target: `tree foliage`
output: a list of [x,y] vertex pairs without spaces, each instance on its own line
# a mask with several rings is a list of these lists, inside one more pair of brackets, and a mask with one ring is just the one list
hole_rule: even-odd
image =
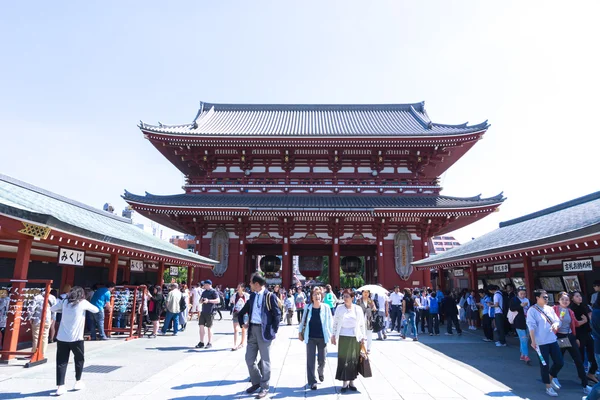
[[165,268],[163,275],[163,279],[165,284],[167,284],[171,283],[172,279],[174,278],[176,283],[187,282],[188,275],[188,271],[187,267],[183,267],[179,266],[178,269],[178,275],[176,276],[171,276],[170,273],[170,268]]

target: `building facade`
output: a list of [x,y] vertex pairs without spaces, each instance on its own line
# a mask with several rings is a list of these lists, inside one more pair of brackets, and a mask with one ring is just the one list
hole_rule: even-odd
[[560,291],[581,291],[588,300],[593,292],[593,282],[600,279],[600,272],[597,268],[600,264],[600,191],[508,221],[502,222],[497,229],[453,249],[413,263],[417,269],[430,270],[438,270],[442,274],[468,280],[470,288],[482,288],[489,285],[497,285],[503,289],[510,284],[517,288],[522,286],[526,288],[531,300],[535,289],[543,289],[548,291],[550,304],[554,303]]
[[504,199],[502,194],[489,198],[474,197],[460,198],[440,195],[439,177],[477,142],[488,129],[488,123],[451,125],[432,123],[422,103],[391,105],[262,105],[201,103],[200,109],[191,123],[179,125],[139,125],[144,137],[186,177],[184,193],[166,196],[149,194],[142,196],[125,192],[124,199],[139,213],[163,225],[196,237],[196,252],[220,261],[212,271],[199,271],[198,279],[210,279],[226,286],[248,281],[249,275],[256,270],[258,257],[264,255],[280,256],[282,260],[280,274],[284,287],[293,284],[292,257],[329,257],[329,277],[333,287],[339,287],[341,267],[346,256],[364,256],[365,281],[389,286],[431,285],[429,272],[414,271],[411,262],[429,256],[429,238],[461,228],[484,217],[498,208]]

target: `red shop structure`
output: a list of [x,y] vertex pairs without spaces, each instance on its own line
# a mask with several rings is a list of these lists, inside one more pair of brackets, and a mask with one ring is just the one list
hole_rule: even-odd
[[293,284],[292,257],[329,257],[329,280],[333,287],[340,287],[340,271],[345,256],[364,256],[364,277],[367,282],[379,282],[386,286],[401,285],[430,285],[430,273],[413,270],[411,262],[428,256],[428,237],[459,229],[484,217],[498,208],[504,200],[503,196],[459,198],[440,195],[439,177],[477,143],[489,127],[488,123],[451,125],[431,122],[423,103],[383,105],[263,105],[202,103],[192,123],[179,125],[151,125],[142,122],[139,126],[145,138],[185,176],[184,193],[172,195],[136,195],[125,191],[124,198],[136,211],[161,224],[196,237],[196,253],[220,260],[212,271],[198,270],[197,280],[209,278],[219,284],[231,287],[248,280],[249,274],[257,269],[259,256],[279,256],[282,261],[279,275],[285,287]]
[[[69,199],[6,176],[0,174],[0,282],[10,281],[11,287],[3,290],[19,305],[22,301],[18,295],[30,284],[50,279],[54,288],[59,289],[67,285],[88,287],[95,283],[127,281],[151,282],[161,285],[164,268],[172,265],[187,267],[189,280],[193,279],[193,269],[212,269],[217,262],[179,248],[157,238],[133,225],[132,221]],[[22,307],[18,306],[8,313],[7,326],[3,343],[2,362],[13,358],[19,344],[31,339],[26,329],[21,329]]]
[[492,284],[496,284],[502,288],[510,284],[516,287],[525,286],[531,299],[533,290],[540,288],[549,291],[551,304],[558,292],[580,290],[589,298],[593,290],[593,282],[600,279],[600,196],[600,191],[499,224],[499,228],[480,237],[443,253],[412,263],[416,268],[425,270],[436,269],[446,277],[454,276],[468,279],[470,289]]

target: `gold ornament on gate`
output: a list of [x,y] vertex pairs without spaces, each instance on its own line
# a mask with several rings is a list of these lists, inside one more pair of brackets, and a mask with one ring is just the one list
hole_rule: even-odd
[[51,231],[51,228],[37,225],[25,222],[21,222],[25,227],[17,232],[37,238],[43,239],[47,239]]

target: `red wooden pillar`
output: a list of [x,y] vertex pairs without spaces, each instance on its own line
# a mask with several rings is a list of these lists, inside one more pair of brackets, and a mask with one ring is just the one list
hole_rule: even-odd
[[75,284],[75,277],[74,279],[75,272],[75,268],[73,267],[65,266],[60,267],[62,268],[61,281],[58,289],[62,294],[63,288],[67,285],[74,286]]
[[165,265],[164,261],[160,261],[159,264],[158,275],[157,280],[157,284],[162,286],[164,283],[163,279],[165,267]]
[[125,281],[131,284],[131,274],[130,265],[126,264],[124,267],[123,272],[123,281]]
[[527,289],[528,298],[529,298],[531,302],[535,302],[535,298],[533,297],[534,283],[534,274],[531,257],[529,256],[524,256],[523,259],[524,269],[524,273],[525,285]]
[[117,254],[112,254],[111,257],[110,261],[109,270],[108,281],[111,282],[116,283],[117,278],[117,274],[119,262],[119,258]]
[[247,267],[246,254],[246,239],[245,235],[241,235],[240,238],[239,255],[237,267],[237,279],[238,283],[244,282],[245,271]]
[[[21,294],[26,285],[26,282],[13,282],[13,284],[10,295],[11,300],[8,308],[15,311],[7,314],[7,322],[3,342],[4,346],[3,350],[13,352],[17,351],[18,342],[21,324],[21,317],[23,304]],[[26,280],[27,278],[32,244],[32,240],[26,239],[21,239],[19,241],[13,276],[14,280]],[[3,355],[1,360],[7,362],[15,357],[14,355]],[[16,300],[13,304],[13,299]]]
[[[445,271],[447,271],[443,268],[439,268],[438,271],[438,284],[443,292],[444,291],[445,291],[446,284],[445,277]],[[435,288],[436,290],[438,289],[436,288]]]
[[333,237],[332,255],[329,267],[330,283],[334,291],[336,288],[340,289],[340,249],[339,240],[336,236],[334,239]]
[[478,289],[478,283],[477,285],[478,280],[477,269],[477,265],[475,264],[471,264],[470,269],[470,274],[469,272],[470,278],[470,289],[473,290],[477,291]]
[[378,283],[382,285],[385,285],[384,278],[384,254],[383,237],[382,235],[378,235],[377,242],[377,265],[378,279]]
[[284,237],[283,241],[282,266],[282,274],[281,272],[282,280],[282,287],[286,288],[286,289],[290,287],[291,283],[291,277],[292,269],[290,249],[289,237]]
[[193,274],[194,269],[192,266],[188,266],[187,280],[187,284],[190,288],[192,286]]
[[[431,273],[430,269],[427,269],[423,270],[423,286],[430,288],[432,287],[431,278]],[[428,243],[428,238],[425,238],[425,239],[421,241],[422,253],[422,257],[424,258],[428,257],[428,246],[425,245]]]

